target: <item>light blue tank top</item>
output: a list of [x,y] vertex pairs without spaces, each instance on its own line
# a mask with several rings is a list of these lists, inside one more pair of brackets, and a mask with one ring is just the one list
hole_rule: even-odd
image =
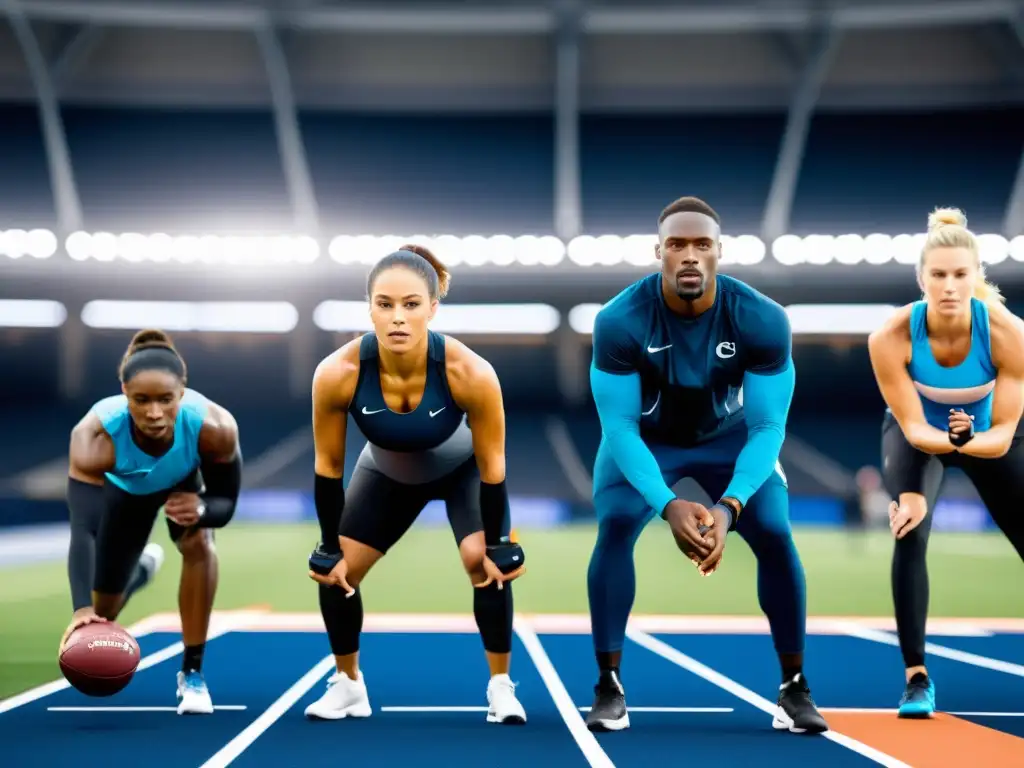
[[961,409],[973,416],[976,431],[982,431],[990,429],[993,393],[997,371],[992,361],[988,307],[982,300],[971,298],[971,348],[964,361],[953,367],[942,366],[935,360],[928,337],[926,319],[926,304],[923,300],[912,304],[910,321],[912,352],[908,370],[920,397],[927,422],[938,429],[948,430],[950,408]]
[[127,398],[122,394],[100,400],[91,409],[99,418],[104,429],[110,435],[115,451],[115,468],[106,474],[106,480],[132,495],[145,495],[172,488],[187,477],[199,466],[200,460],[198,448],[199,435],[208,409],[209,401],[197,391],[186,388],[176,420],[172,447],[163,455],[158,457],[147,454],[134,441],[131,434],[132,424],[128,409]]

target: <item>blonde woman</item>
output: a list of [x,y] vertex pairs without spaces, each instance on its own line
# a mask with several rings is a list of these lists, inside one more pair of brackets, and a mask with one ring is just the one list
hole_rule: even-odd
[[906,673],[906,687],[898,709],[900,718],[928,718],[935,712],[935,687],[924,664],[925,632],[929,596],[926,551],[933,511],[946,467],[958,467],[970,478],[993,519],[1024,558],[1024,449],[1020,424],[1024,400],[1024,323],[1005,308],[999,290],[986,280],[975,235],[967,227],[967,219],[959,209],[937,209],[928,217],[928,235],[916,270],[924,298],[900,309],[886,324],[869,337],[870,359],[880,391],[888,407],[882,427],[883,477],[891,497],[890,526],[896,539],[891,577],[897,627]]

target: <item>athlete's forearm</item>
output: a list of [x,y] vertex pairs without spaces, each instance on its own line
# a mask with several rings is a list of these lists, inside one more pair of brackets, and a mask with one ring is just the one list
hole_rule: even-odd
[[962,454],[980,458],[1001,458],[1009,451],[1016,431],[1015,425],[997,425],[983,432],[977,432],[973,438],[963,446],[956,449]]
[[948,431],[941,430],[925,422],[909,424],[903,431],[908,442],[916,449],[929,454],[938,455],[952,453],[956,449],[949,440]]
[[764,375],[748,372],[744,375],[743,388],[743,404],[748,433],[747,441],[737,458],[732,478],[723,496],[734,498],[744,507],[775,469],[784,440],[786,423],[795,385],[795,371],[791,360],[780,372],[770,375]]
[[203,462],[201,469],[206,490],[201,494],[205,507],[205,511],[198,524],[202,528],[221,528],[227,525],[234,516],[241,487],[242,473],[242,458],[239,450],[230,462]]
[[626,479],[642,496],[650,507],[660,514],[668,503],[676,498],[674,492],[666,485],[656,460],[640,436],[638,417],[641,411],[642,402],[639,375],[635,373],[620,375],[606,373],[592,366],[590,376],[593,395],[604,435],[604,442],[616,464]]

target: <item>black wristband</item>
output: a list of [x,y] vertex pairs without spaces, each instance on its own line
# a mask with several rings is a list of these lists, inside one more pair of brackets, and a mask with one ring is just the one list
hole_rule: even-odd
[[340,522],[344,505],[344,488],[342,478],[329,478],[316,473],[314,488],[314,499],[317,516],[321,532],[321,547],[324,552],[331,554],[340,553],[340,546],[338,541]]
[[731,498],[723,497],[717,503],[718,506],[724,507],[729,511],[730,517],[730,525],[729,530],[734,530],[737,522],[742,510],[740,503],[736,500]]
[[525,562],[525,554],[520,544],[513,542],[507,542],[500,544],[486,547],[486,551],[487,555],[503,574],[508,574],[523,566]]
[[506,522],[509,518],[509,502],[506,481],[495,484],[481,482],[480,489],[480,502],[481,514],[485,538],[485,543],[489,546],[495,546],[502,543],[505,532]]

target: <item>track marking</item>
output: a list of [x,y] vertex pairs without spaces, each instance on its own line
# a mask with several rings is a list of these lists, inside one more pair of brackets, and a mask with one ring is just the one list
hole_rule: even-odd
[[292,707],[330,671],[335,668],[335,660],[333,654],[325,657],[289,688],[258,717],[201,766],[201,768],[223,768],[231,763]]
[[534,629],[518,618],[514,623],[515,632],[523,643],[568,729],[590,765],[596,768],[614,768],[614,764],[602,748],[594,735],[586,726]]
[[[734,712],[734,708],[728,707],[661,707],[656,706],[650,707],[638,706],[636,707],[628,706],[626,710],[630,713],[730,713]],[[581,712],[590,712],[591,706],[579,707]]]
[[[933,643],[926,641],[925,648],[926,655],[932,655],[979,667],[1020,677],[1024,677],[1024,665],[991,658]],[[881,631],[843,622],[838,622],[837,627],[843,630],[848,635],[866,640],[899,647],[899,640],[896,635]]]
[[[894,708],[853,708],[831,707],[823,707],[819,710],[824,713],[851,714],[897,714],[898,709]],[[1024,712],[950,712],[940,711],[940,713],[960,717],[1024,717]]]
[[[658,639],[635,629],[627,628],[626,634],[633,642],[719,687],[766,713],[774,716],[777,710],[777,705],[736,682]],[[888,768],[911,768],[906,764],[861,742],[834,731],[826,731],[822,736]]]
[[[0,702],[0,714],[4,713],[71,687],[66,679],[61,678],[17,694]],[[150,668],[183,652],[185,646],[179,641],[144,656],[137,667],[137,672]],[[234,629],[235,617],[231,614],[221,614],[215,621],[212,617],[207,639],[208,642]],[[135,638],[160,631],[154,615],[124,629]]]
[[469,713],[484,712],[488,711],[488,707],[484,706],[384,706],[379,709],[383,712],[410,713],[443,712],[452,713]]
[[[764,616],[718,616],[641,614],[630,617],[630,626],[652,634],[769,634],[770,628]],[[447,613],[368,613],[364,620],[363,632],[449,634],[454,633],[479,634],[473,614]],[[235,629],[253,632],[323,632],[323,619],[318,612],[278,612],[251,607],[239,611],[215,612],[214,616],[231,615],[239,622]],[[996,632],[1024,633],[1024,619],[1000,618],[982,618],[964,619],[931,617],[925,630],[931,636],[986,637]],[[517,613],[517,617],[527,621],[540,634],[589,634],[591,630],[590,617],[586,614],[541,614]],[[807,633],[815,635],[847,634],[838,626],[843,623],[894,632],[895,620],[891,617],[810,616],[807,621]],[[167,612],[154,615],[145,621],[149,631],[180,631],[180,619],[176,613]]]
[[[408,713],[428,713],[432,712],[451,713],[470,713],[485,712],[489,709],[485,706],[384,706],[379,709],[383,712]],[[628,707],[628,712],[647,713],[731,713],[735,709],[726,707],[639,707]],[[581,712],[590,712],[591,706],[582,706],[577,708]]]
[[[47,707],[47,711],[52,712],[173,712],[177,712],[177,707],[169,706],[71,706],[59,707]],[[216,705],[214,709],[220,711],[242,711],[247,709],[246,705]]]

